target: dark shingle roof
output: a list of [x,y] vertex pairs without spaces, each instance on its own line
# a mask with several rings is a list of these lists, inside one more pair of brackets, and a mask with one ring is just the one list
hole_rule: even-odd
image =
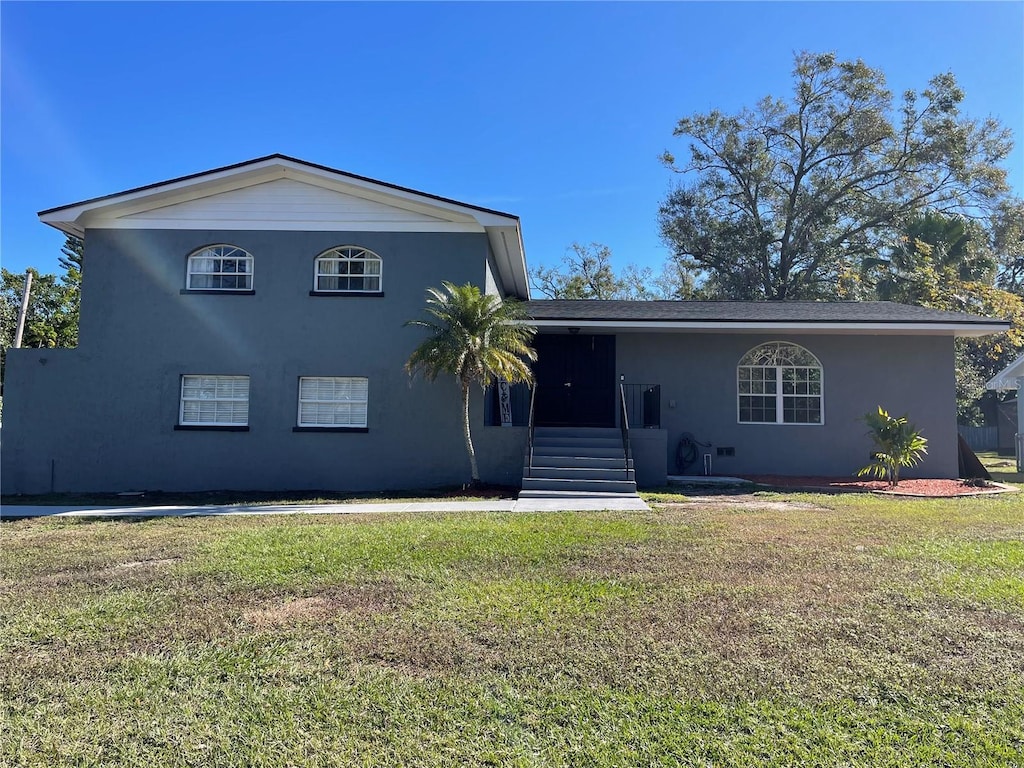
[[603,300],[534,300],[525,303],[526,311],[533,320],[716,323],[853,323],[876,324],[899,323],[952,324],[1009,324],[1004,321],[975,315],[886,302],[744,301],[633,301]]

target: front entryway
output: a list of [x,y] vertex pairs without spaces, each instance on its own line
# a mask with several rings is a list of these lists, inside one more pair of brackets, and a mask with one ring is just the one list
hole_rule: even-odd
[[623,495],[636,496],[637,489],[633,461],[627,454],[620,430],[613,428],[537,427],[524,462],[521,498],[557,496],[563,494],[619,497]]
[[538,357],[534,367],[536,393],[534,420],[537,426],[615,427],[615,335],[555,334],[538,334],[533,341]]

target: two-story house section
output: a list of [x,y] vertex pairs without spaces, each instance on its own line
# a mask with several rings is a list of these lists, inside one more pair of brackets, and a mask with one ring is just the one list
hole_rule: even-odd
[[[422,334],[402,324],[422,314],[426,287],[469,282],[502,297],[528,298],[527,278],[518,217],[276,155],[41,212],[41,221],[85,241],[79,348],[14,350],[7,361],[2,482],[6,493],[74,490],[325,489],[413,488],[463,482],[467,467],[459,422],[459,390],[454,384],[411,381],[402,366]],[[523,428],[481,433],[481,466],[491,480],[516,483],[521,473]],[[474,418],[482,423],[483,407],[474,407]]]

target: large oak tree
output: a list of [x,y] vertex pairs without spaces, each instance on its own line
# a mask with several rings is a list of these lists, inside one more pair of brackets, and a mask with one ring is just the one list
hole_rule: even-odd
[[766,97],[754,107],[730,116],[717,110],[680,119],[673,135],[690,138],[687,161],[678,163],[671,152],[664,153],[663,162],[685,177],[662,203],[659,215],[661,234],[681,266],[704,280],[710,291],[724,298],[750,299],[857,298],[858,261],[877,252],[893,231],[919,210],[980,215],[1006,192],[1006,172],[1000,165],[1012,147],[1009,133],[996,119],[973,120],[960,113],[963,94],[952,74],[937,75],[921,93],[906,91],[898,105],[886,85],[884,74],[860,61],[838,61],[833,54],[804,53],[795,56],[793,94],[787,99]]

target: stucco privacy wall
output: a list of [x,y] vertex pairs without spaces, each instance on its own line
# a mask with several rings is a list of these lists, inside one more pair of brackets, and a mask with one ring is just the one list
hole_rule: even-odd
[[[7,362],[5,399],[18,405],[7,410],[4,423],[3,488],[7,493],[41,493],[53,490],[216,489],[389,489],[434,486],[465,481],[469,472],[458,417],[460,392],[452,380],[410,381],[401,366],[424,333],[402,323],[422,314],[426,288],[447,281],[485,285],[488,242],[484,233],[375,233],[161,230],[88,230],[78,350],[11,350]],[[369,380],[368,433],[294,432],[299,376],[366,376]],[[249,432],[177,431],[181,374],[250,375]],[[315,256],[329,247],[346,244],[365,246],[383,257],[383,297],[310,297]],[[187,255],[200,246],[229,242],[254,254],[254,295],[183,294]],[[522,429],[481,429],[483,407],[476,392],[473,413],[485,479],[514,483],[521,472]]]
[[[692,432],[698,441],[712,443],[713,471],[717,474],[765,473],[848,476],[868,462],[871,445],[860,417],[881,405],[894,414],[907,413],[929,440],[928,455],[921,465],[907,476],[956,477],[958,473],[953,338],[944,336],[834,335],[619,333],[616,350],[617,369],[627,383],[662,384],[661,424],[668,434],[668,472],[675,473],[675,452],[682,432]],[[758,425],[737,423],[736,369],[739,361],[748,350],[766,341],[792,341],[811,351],[822,363],[824,383],[824,425]],[[717,457],[717,446],[735,447],[735,457]]]

